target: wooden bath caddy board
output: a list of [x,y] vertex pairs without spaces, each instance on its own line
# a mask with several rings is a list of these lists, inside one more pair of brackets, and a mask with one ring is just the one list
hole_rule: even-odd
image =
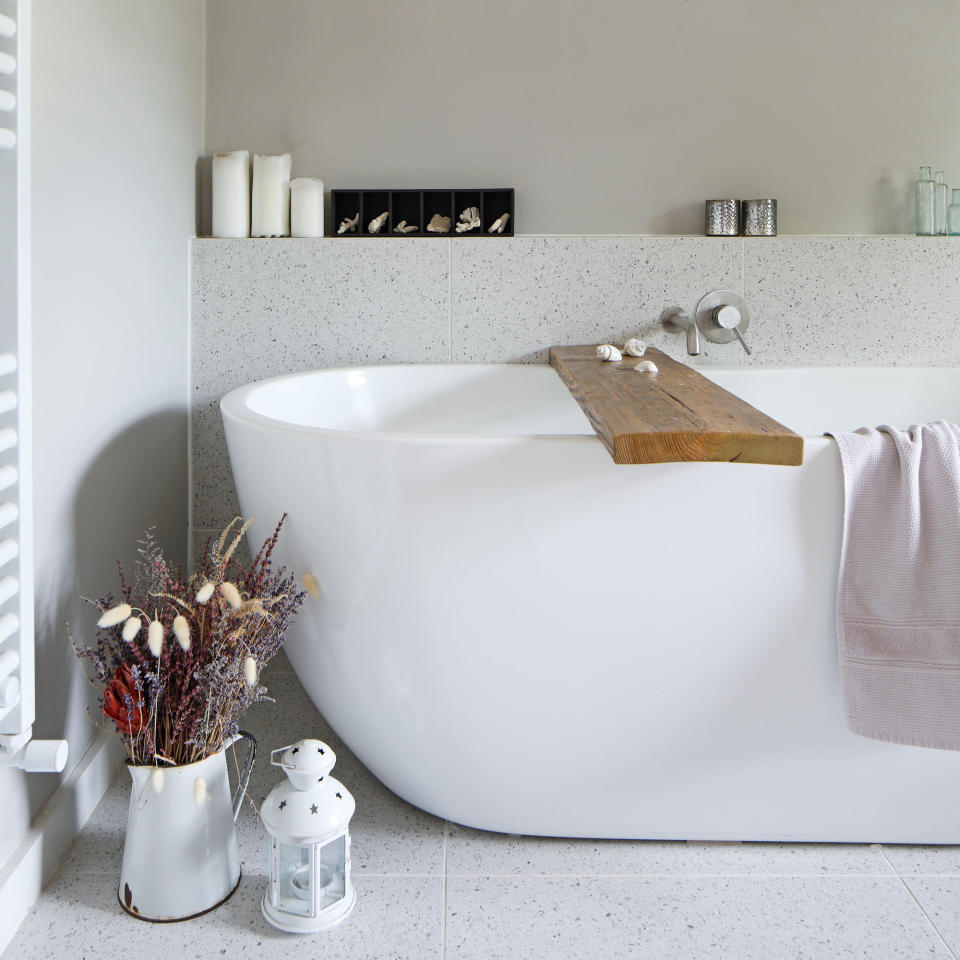
[[710,461],[800,466],[803,458],[803,438],[694,370],[652,347],[643,354],[658,366],[657,375],[635,371],[638,358],[625,356],[622,362],[598,361],[594,346],[558,346],[549,349],[550,362],[584,412],[617,465],[685,461]]

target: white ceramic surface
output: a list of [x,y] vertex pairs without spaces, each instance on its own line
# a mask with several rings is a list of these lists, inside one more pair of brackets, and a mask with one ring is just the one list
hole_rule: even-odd
[[280,378],[230,392],[221,405],[242,511],[266,522],[290,512],[278,559],[318,580],[321,596],[307,600],[287,652],[309,694],[350,748],[388,787],[419,807],[462,824],[505,832],[586,837],[960,842],[960,764],[954,754],[858,739],[845,727],[837,674],[834,608],[842,513],[840,458],[822,430],[960,417],[960,373],[948,370],[712,370],[708,375],[807,436],[803,468],[717,464],[614,465],[552,369],[538,366],[443,365],[344,369]]

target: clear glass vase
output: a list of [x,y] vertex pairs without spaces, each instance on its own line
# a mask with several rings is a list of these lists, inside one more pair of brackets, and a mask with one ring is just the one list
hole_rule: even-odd
[[916,235],[921,236],[934,236],[935,229],[934,202],[935,184],[931,176],[931,168],[923,165],[920,169],[920,175],[915,185],[916,217]]
[[952,202],[947,211],[947,231],[950,236],[960,236],[960,189],[955,188],[952,192]]
[[949,203],[949,190],[945,180],[944,171],[940,170],[936,174],[934,189],[934,233],[939,236],[947,236],[947,211]]

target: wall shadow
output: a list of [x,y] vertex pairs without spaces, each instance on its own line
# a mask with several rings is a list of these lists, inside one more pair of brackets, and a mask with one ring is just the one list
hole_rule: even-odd
[[[84,677],[82,668],[68,640],[65,623],[69,622],[79,644],[90,643],[95,631],[95,610],[80,597],[96,598],[119,590],[116,562],[121,561],[132,577],[138,537],[153,524],[169,561],[180,564],[186,561],[187,513],[186,410],[161,411],[130,426],[106,443],[80,480],[72,501],[72,527],[62,531],[62,544],[56,556],[44,556],[45,543],[37,543],[35,595],[36,715],[33,731],[36,738],[67,738],[72,743],[68,769],[72,769],[97,733],[92,726],[100,711],[96,692]],[[61,778],[57,775],[31,774],[25,777],[31,813],[34,818],[56,789]],[[37,514],[46,508],[40,500],[33,505]]]

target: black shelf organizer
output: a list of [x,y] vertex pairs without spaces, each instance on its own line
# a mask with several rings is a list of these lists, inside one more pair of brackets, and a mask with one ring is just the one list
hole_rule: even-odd
[[[491,188],[487,189],[400,189],[394,190],[372,189],[339,189],[331,191],[332,215],[331,235],[337,237],[500,237],[513,236],[515,229],[514,188]],[[468,207],[478,207],[482,226],[478,229],[457,234],[455,227],[461,212]],[[435,214],[449,217],[451,222],[450,230],[446,233],[433,233],[426,230],[427,225]],[[503,233],[489,234],[489,228],[503,213],[509,213],[510,217]],[[368,229],[369,223],[383,212],[388,212],[387,220],[378,234],[371,234]],[[343,219],[352,219],[359,213],[360,217],[355,231],[338,234],[337,230]],[[403,234],[394,232],[394,228],[402,221],[418,226],[418,230]]]

